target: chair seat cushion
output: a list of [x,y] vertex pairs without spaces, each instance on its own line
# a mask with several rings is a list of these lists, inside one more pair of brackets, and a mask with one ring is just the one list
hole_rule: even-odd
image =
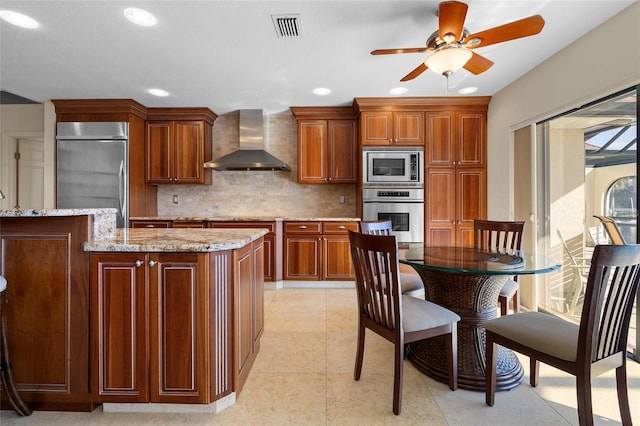
[[486,330],[505,337],[528,347],[568,361],[575,361],[578,343],[579,325],[570,322],[548,314],[536,312],[526,312],[500,317],[489,321],[483,324]]
[[424,286],[423,282],[421,278],[417,273],[413,272],[400,272],[400,281],[401,293],[405,295],[415,296],[419,296],[424,295]]
[[508,299],[512,298],[515,294],[519,288],[519,284],[515,281],[510,279],[506,281],[506,282],[503,286],[500,292],[500,296],[506,297]]
[[421,299],[405,295],[402,295],[403,328],[405,333],[409,333],[414,331],[437,327],[443,325],[453,323],[459,321],[460,317],[455,313],[437,304]]
[[7,282],[5,278],[1,275],[0,276],[0,292],[2,292],[6,290],[7,286]]

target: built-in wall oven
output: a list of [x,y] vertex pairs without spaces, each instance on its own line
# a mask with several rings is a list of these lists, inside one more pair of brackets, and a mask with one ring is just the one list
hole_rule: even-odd
[[363,188],[363,220],[367,221],[374,220],[392,220],[393,232],[398,243],[422,243],[424,239],[424,188]]
[[362,182],[364,187],[406,187],[423,188],[424,184],[423,180],[424,168],[424,149],[421,147],[363,147],[363,178]]

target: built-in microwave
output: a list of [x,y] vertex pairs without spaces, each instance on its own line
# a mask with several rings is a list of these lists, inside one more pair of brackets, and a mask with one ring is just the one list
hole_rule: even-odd
[[363,186],[387,187],[392,186],[417,187],[423,187],[424,149],[420,147],[363,147]]

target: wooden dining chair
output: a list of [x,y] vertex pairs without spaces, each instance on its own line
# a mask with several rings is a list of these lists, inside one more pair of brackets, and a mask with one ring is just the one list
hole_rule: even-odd
[[[474,241],[475,247],[487,250],[506,249],[521,250],[525,226],[525,222],[519,222],[478,220],[474,220]],[[509,279],[503,286],[500,292],[498,301],[500,308],[501,315],[507,315],[509,303],[513,299],[513,308],[514,312],[519,312],[520,298],[518,276],[516,275],[513,279]]]
[[600,220],[612,244],[618,245],[622,245],[627,244],[620,230],[615,221],[611,218],[607,216],[597,215],[592,216]]
[[505,346],[530,357],[530,385],[536,388],[539,378],[539,361],[576,376],[577,401],[579,425],[593,425],[591,379],[606,371],[616,368],[616,383],[620,413],[623,425],[632,425],[627,388],[626,359],[626,350],[629,327],[635,296],[640,278],[640,245],[600,245],[595,247],[587,283],[584,308],[578,325],[547,313],[527,312],[496,318],[485,323],[486,335],[486,403],[493,407],[495,401],[497,345]]
[[[401,290],[402,294],[418,297],[424,297],[425,288],[422,279],[418,274],[411,266],[400,264],[400,276]],[[375,221],[359,221],[359,229],[361,233],[379,235],[393,235],[392,224],[392,220],[379,220]]]
[[447,335],[446,344],[450,390],[457,390],[457,322],[461,319],[456,313],[426,300],[401,294],[399,281],[398,254],[395,236],[365,234],[349,230],[349,235],[352,259],[355,271],[358,306],[359,311],[357,348],[354,375],[356,381],[360,380],[363,362],[366,329],[371,330],[394,344],[394,383],[393,412],[398,415],[401,409],[403,374],[403,366],[405,354],[405,344],[442,335]]

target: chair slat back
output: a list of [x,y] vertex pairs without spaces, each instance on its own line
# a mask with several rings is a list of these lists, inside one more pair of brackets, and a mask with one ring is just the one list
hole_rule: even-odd
[[585,297],[585,305],[582,312],[578,350],[578,357],[585,357],[587,362],[594,362],[621,351],[626,351],[629,326],[633,305],[640,280],[640,245],[598,245],[594,250],[587,285]]
[[525,222],[494,221],[480,220],[474,220],[474,231],[475,247],[488,250],[510,249],[515,250],[521,250],[523,235],[524,234]]
[[391,220],[379,220],[377,221],[360,221],[359,226],[360,232],[365,234],[384,235],[392,235],[392,224]]
[[396,333],[401,332],[401,293],[399,283],[397,263],[398,258],[395,237],[382,235],[372,235],[349,231],[349,236],[351,247],[351,254],[355,273],[359,310],[361,315],[365,315],[391,332]]

